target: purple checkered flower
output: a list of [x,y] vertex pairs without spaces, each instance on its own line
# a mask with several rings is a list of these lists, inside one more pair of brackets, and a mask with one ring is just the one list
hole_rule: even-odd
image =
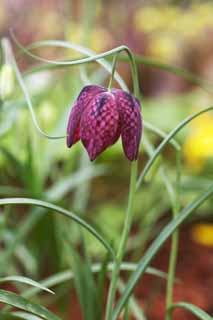
[[103,87],[95,85],[88,85],[82,89],[71,111],[68,122],[67,133],[67,146],[70,147],[81,139],[81,140],[87,151],[91,161],[94,159],[107,148],[115,143],[121,135],[124,152],[127,158],[131,161],[136,160],[138,156],[138,152],[142,131],[142,120],[140,110],[140,103],[134,96],[120,89],[113,89],[110,91]]

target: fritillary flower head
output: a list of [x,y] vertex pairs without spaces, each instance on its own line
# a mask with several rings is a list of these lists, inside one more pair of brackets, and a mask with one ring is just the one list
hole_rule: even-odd
[[67,131],[67,145],[69,148],[78,141],[81,140],[88,153],[91,161],[92,161],[101,153],[110,146],[114,144],[119,138],[121,135],[124,153],[129,160],[132,161],[137,159],[142,130],[142,121],[139,101],[132,95],[120,89],[113,89],[110,91],[103,87],[95,85],[88,85],[83,88],[80,93],[71,110],[68,122]]

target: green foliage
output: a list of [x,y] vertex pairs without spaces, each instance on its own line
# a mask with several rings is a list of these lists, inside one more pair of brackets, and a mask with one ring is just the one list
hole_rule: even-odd
[[30,312],[35,315],[37,315],[43,319],[48,320],[58,320],[61,319],[49,311],[45,308],[39,305],[29,301],[21,296],[11,292],[4,290],[0,290],[0,302],[20,309],[26,311]]
[[[10,63],[16,78],[16,83],[12,82],[12,90],[6,99],[0,101],[0,135],[1,139],[0,154],[0,193],[3,197],[0,202],[4,216],[0,219],[0,240],[5,245],[0,253],[0,283],[12,282],[18,294],[0,289],[0,301],[9,306],[0,311],[0,316],[4,319],[50,320],[59,318],[41,305],[54,301],[52,297],[42,296],[42,304],[27,300],[43,291],[53,292],[47,288],[58,285],[55,298],[62,296],[63,300],[72,287],[72,278],[85,320],[101,319],[104,315],[105,296],[106,284],[112,272],[113,289],[110,298],[108,319],[116,320],[122,310],[126,320],[132,312],[138,320],[145,319],[144,312],[139,306],[132,292],[142,275],[146,272],[170,281],[166,274],[150,267],[152,261],[165,241],[188,219],[197,212],[199,207],[204,204],[199,210],[203,216],[209,212],[211,201],[206,201],[213,193],[211,177],[187,176],[185,167],[181,172],[184,178],[177,193],[175,180],[178,175],[178,164],[174,166],[173,151],[180,152],[185,135],[182,131],[194,119],[204,113],[212,113],[213,107],[204,108],[197,112],[186,111],[185,104],[192,106],[197,94],[172,97],[165,103],[165,98],[145,99],[143,109],[145,135],[139,165],[143,164],[143,169],[137,180],[137,195],[134,191],[135,185],[133,179],[129,192],[130,198],[128,208],[129,219],[123,229],[125,199],[127,195],[128,174],[127,165],[121,156],[121,143],[117,145],[103,155],[92,165],[83,161],[80,149],[76,145],[71,152],[67,152],[60,139],[65,138],[65,129],[68,111],[66,107],[74,100],[83,82],[90,82],[92,78],[99,83],[104,84],[106,74],[90,64],[87,69],[81,66],[80,72],[75,66],[95,61],[110,74],[114,71],[110,59],[116,55],[117,60],[131,62],[134,90],[138,93],[138,86],[136,64],[160,69],[185,78],[212,92],[211,84],[184,69],[159,62],[144,56],[133,55],[127,46],[121,46],[100,54],[96,54],[87,48],[65,41],[39,41],[25,48],[12,35],[21,52],[43,63],[37,66],[21,72],[8,39],[2,39],[2,48]],[[82,58],[74,60],[66,59],[57,61],[43,58],[32,51],[44,47],[73,50],[83,54]],[[195,306],[185,302],[171,304],[167,311],[170,320],[174,308],[184,308],[200,319],[211,319],[209,315]],[[163,230],[159,233],[158,221],[165,213],[185,204],[185,209],[178,211],[176,217],[164,226]],[[42,88],[29,88],[34,75],[39,83],[43,78],[42,70],[49,75]],[[141,259],[136,263],[124,262],[124,254],[134,252],[134,257]],[[127,85],[116,71],[113,77],[123,90],[128,90]],[[120,279],[121,271],[132,272],[125,286]],[[50,275],[44,281],[38,282],[29,277],[39,278],[47,271]],[[118,289],[120,293],[120,298],[115,306],[114,295]],[[128,234],[132,221],[137,232]],[[154,240],[147,250],[147,244],[154,234]],[[121,251],[115,259],[115,253],[121,244]],[[203,191],[201,195],[192,200],[198,191]],[[82,196],[81,189],[86,190],[86,195]],[[35,287],[26,290],[26,284]],[[54,217],[46,214],[50,212],[55,212]],[[40,133],[41,137],[36,135],[34,128]],[[45,270],[44,258],[48,262]],[[13,311],[14,307],[24,311]],[[179,132],[181,139],[175,137]],[[129,57],[122,55],[123,50]],[[121,241],[121,232],[125,230]],[[20,275],[24,271],[27,277]],[[30,113],[25,113],[25,106]],[[28,123],[31,115],[32,122]],[[65,220],[62,215],[70,219]]]

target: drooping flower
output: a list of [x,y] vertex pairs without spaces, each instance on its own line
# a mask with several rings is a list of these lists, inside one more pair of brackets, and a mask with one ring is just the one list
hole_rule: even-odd
[[87,151],[91,161],[94,159],[107,148],[115,143],[121,135],[124,152],[127,158],[131,161],[136,160],[138,156],[138,151],[141,138],[142,128],[142,120],[140,110],[140,103],[134,96],[120,89],[113,89],[110,91],[103,87],[95,85],[88,85],[82,89],[75,103],[71,110],[68,122],[67,133],[67,145],[69,148],[78,141],[81,140]]

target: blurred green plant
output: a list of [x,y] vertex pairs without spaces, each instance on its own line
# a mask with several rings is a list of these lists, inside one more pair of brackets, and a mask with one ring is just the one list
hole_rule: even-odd
[[[149,159],[138,178],[135,163],[132,168],[132,172],[126,223],[121,242],[119,238],[113,250],[111,244],[112,236],[107,232],[102,236],[96,229],[86,222],[86,218],[75,215],[50,202],[69,205],[70,192],[84,182],[96,177],[106,175],[106,168],[99,164],[87,167],[82,170],[68,173],[75,170],[78,157],[78,149],[74,153],[68,165],[65,152],[58,141],[47,142],[35,136],[32,126],[25,127],[28,119],[21,114],[21,122],[16,132],[23,135],[24,141],[24,148],[20,150],[20,143],[13,147],[14,128],[19,125],[14,122],[8,132],[12,135],[4,136],[5,142],[1,147],[2,165],[8,172],[3,179],[9,178],[9,184],[0,188],[1,193],[11,197],[0,200],[1,205],[22,205],[39,206],[43,208],[32,208],[27,212],[21,207],[16,206],[16,213],[15,218],[10,207],[4,207],[4,217],[0,231],[0,239],[5,246],[0,254],[2,274],[10,276],[3,279],[17,279],[21,280],[20,276],[11,276],[16,273],[21,273],[16,263],[8,263],[14,260],[14,254],[20,259],[26,273],[30,276],[39,274],[37,266],[42,259],[42,255],[38,254],[39,248],[37,238],[46,242],[46,248],[53,246],[53,259],[63,261],[62,265],[72,269],[63,274],[57,274],[43,282],[49,286],[67,281],[73,277],[76,289],[85,319],[99,319],[104,313],[104,289],[108,267],[112,271],[111,286],[109,294],[106,320],[116,320],[122,311],[127,320],[130,313],[134,313],[137,319],[145,319],[144,313],[139,307],[132,294],[135,286],[144,272],[152,270],[148,268],[152,260],[166,240],[172,235],[173,240],[168,278],[167,303],[167,320],[172,318],[172,310],[177,307],[184,308],[202,319],[210,319],[209,315],[195,306],[184,302],[173,304],[172,297],[172,290],[174,282],[177,251],[177,228],[182,225],[187,218],[213,194],[213,187],[211,181],[204,184],[206,190],[182,210],[182,195],[181,190],[179,154],[180,150],[180,145],[174,138],[188,123],[205,112],[211,112],[213,108],[209,107],[189,116],[167,134],[151,123],[145,122],[145,138],[144,147]],[[56,41],[44,41],[33,44],[26,49],[19,45],[23,52],[41,61],[49,63],[25,73],[25,77],[29,82],[31,73],[39,74],[41,69],[47,71],[57,67],[74,65],[95,61],[99,62],[110,73],[114,71],[111,63],[106,58],[126,50],[131,60],[135,94],[139,96],[136,62],[147,64],[143,57],[135,57],[125,45],[102,54],[96,55],[86,48],[81,47],[68,42]],[[133,265],[123,263],[124,255],[131,246],[132,234],[129,235],[133,210],[133,203],[136,211],[135,219],[142,220],[141,226],[147,223],[149,230],[145,241],[149,239],[150,227],[154,229],[155,222],[164,212],[165,207],[172,208],[174,217],[163,229],[144,253],[139,262]],[[33,291],[26,293],[22,286],[17,288],[19,295],[5,290],[0,291],[0,301],[24,311],[20,313],[8,310],[0,311],[1,317],[10,318],[32,319],[32,313],[39,319],[60,319],[38,304],[28,300],[34,294],[39,292],[43,287],[29,278],[25,277],[21,281],[36,287]],[[65,137],[54,133],[64,129],[64,123],[68,112],[63,110],[63,114],[53,127],[53,134],[46,134],[41,129],[33,107],[31,95],[14,57],[8,40],[3,39],[3,48],[10,57],[10,61],[17,79],[11,101],[3,102],[4,107],[8,104],[15,110],[20,102],[21,107],[27,105],[30,111],[33,122],[38,131],[44,136],[53,140]],[[86,249],[87,241],[77,230],[64,223],[58,224],[59,219],[45,221],[46,212],[53,210],[68,216],[93,234],[106,247],[113,257],[115,249],[118,255],[112,264],[108,255],[95,269]],[[89,57],[71,61],[56,61],[41,58],[29,51],[41,46],[56,46],[74,49]],[[148,188],[162,189],[160,196],[164,194],[164,188],[169,196],[165,204],[159,207],[153,205],[157,198],[154,193],[140,189],[142,182]],[[163,151],[170,142],[177,155],[176,169],[169,170],[173,162],[166,161]],[[56,100],[67,104],[71,97],[63,98],[68,87],[66,77],[62,88]],[[120,274],[121,269],[127,270],[131,269],[132,273],[126,285],[122,285]],[[39,95],[32,98],[40,101],[52,91],[52,85]],[[171,67],[166,70],[188,76],[194,81],[198,81],[196,77]],[[126,84],[116,71],[114,77],[123,89],[127,90]],[[23,240],[34,229],[35,234],[31,243],[24,244]],[[143,215],[141,211],[141,195],[145,199],[144,192],[147,197],[147,202],[143,206]],[[18,82],[26,100],[20,101],[20,92],[16,87]],[[76,249],[81,238],[83,258]],[[120,146],[115,146],[113,158],[119,156]],[[115,304],[115,294],[118,289],[121,293],[117,304]],[[16,221],[18,212],[22,214],[22,220],[17,226]],[[117,235],[122,228],[122,218],[117,225]],[[156,136],[158,140],[163,138],[162,142],[155,148]],[[94,270],[99,273],[97,284],[94,275]],[[106,210],[109,217],[112,212],[109,205]],[[159,64],[159,68],[165,71],[165,65]],[[113,163],[109,169],[113,170],[117,163]],[[137,179],[138,196],[136,192],[136,177]],[[153,211],[153,219],[148,215]],[[158,270],[155,275],[162,275]],[[56,73],[55,80],[60,75]],[[157,158],[161,160],[155,164]],[[43,227],[39,222],[43,220]],[[14,181],[15,187],[10,183]],[[76,81],[71,81],[74,86]],[[154,133],[154,139],[150,132]],[[92,223],[96,223],[95,217]],[[198,194],[196,189],[193,193]]]

